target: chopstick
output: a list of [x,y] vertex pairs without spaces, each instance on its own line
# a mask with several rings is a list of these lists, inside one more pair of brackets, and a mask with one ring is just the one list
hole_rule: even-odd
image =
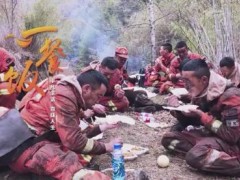
[[89,118],[91,119],[92,126],[94,123],[93,117]]

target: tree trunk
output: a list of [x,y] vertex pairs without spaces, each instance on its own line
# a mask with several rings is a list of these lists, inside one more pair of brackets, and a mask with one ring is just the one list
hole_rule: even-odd
[[222,41],[223,41],[222,37],[222,33],[220,24],[220,20],[218,12],[219,12],[219,8],[217,4],[216,0],[212,0],[213,5],[214,15],[213,13],[214,19],[215,35],[216,41],[215,39],[216,43],[216,47],[215,51],[216,59],[217,64],[221,59],[223,57],[223,53],[221,52],[223,52]]
[[225,1],[224,3],[223,10],[224,27],[225,32],[224,51],[224,56],[230,56],[234,58],[235,58],[234,45],[233,33],[232,24],[232,14],[231,7],[229,5],[230,2],[229,1]]
[[149,15],[150,29],[151,43],[151,47],[152,61],[150,61],[154,63],[156,58],[156,46],[155,31],[155,26],[154,15],[153,4],[153,0],[148,0],[147,4],[148,8]]
[[[3,30],[6,32],[3,34],[7,35],[10,34],[14,34],[14,30],[16,26],[16,8],[18,4],[18,0],[3,0],[1,1],[0,2],[0,9],[2,13],[3,18],[6,22],[6,25],[2,27],[1,26],[1,30]],[[3,45],[5,48],[12,49],[12,50],[15,49],[16,45],[15,46],[14,40],[13,38],[9,38]]]

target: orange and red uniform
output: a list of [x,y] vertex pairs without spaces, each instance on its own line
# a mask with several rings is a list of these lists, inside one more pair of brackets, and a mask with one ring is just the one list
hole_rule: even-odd
[[228,79],[232,80],[230,81],[233,82],[235,86],[240,88],[240,64],[239,63],[235,63],[235,68],[234,69],[227,79]]
[[[120,98],[118,98],[115,94],[115,85],[119,84],[120,86],[123,82],[123,75],[122,73],[118,68],[117,71],[108,79],[109,83],[107,91],[105,95],[99,101],[100,104],[104,106],[110,111],[122,111],[126,110],[129,106],[129,104],[128,99],[124,96]],[[99,71],[100,62],[98,61],[94,61],[90,63],[90,65],[82,69],[82,72],[92,69]]]
[[84,178],[90,177],[90,179],[100,178],[98,179],[111,179],[99,172],[84,172],[83,167],[86,162],[80,154],[101,154],[106,152],[105,146],[103,143],[90,139],[88,139],[101,132],[98,125],[90,129],[85,135],[81,130],[80,125],[81,109],[85,109],[85,103],[82,97],[81,87],[78,82],[75,76],[65,76],[59,75],[54,78],[55,92],[55,115],[56,119],[54,123],[51,120],[51,115],[50,111],[51,105],[51,92],[47,89],[50,83],[47,79],[38,85],[45,90],[46,95],[44,97],[34,89],[27,94],[23,99],[20,105],[22,117],[30,129],[38,136],[39,136],[53,129],[57,138],[53,141],[49,140],[45,140],[38,143],[25,150],[16,161],[11,164],[10,167],[17,172],[32,172],[38,174],[47,175],[59,179],[72,179],[74,175]]
[[3,106],[9,108],[15,108],[15,103],[17,98],[17,94],[16,92],[12,93],[11,94],[8,90],[8,86],[9,86],[8,82],[4,82],[4,75],[8,70],[10,66],[14,66],[15,59],[14,56],[4,49],[2,48],[0,48],[0,106]]
[[161,56],[155,60],[155,65],[151,68],[147,69],[145,77],[145,86],[151,86],[154,84],[155,87],[160,87],[162,84],[163,83],[167,81],[167,77],[170,71],[170,67],[171,61],[175,59],[175,54],[171,52],[171,53],[168,54],[168,56]]
[[[179,56],[176,58],[172,61],[171,60],[170,68],[169,79],[172,80],[175,76],[176,78],[176,75],[180,73],[180,66],[183,60],[183,58],[182,60]],[[196,53],[194,53],[188,52],[188,56],[185,58],[191,60],[199,59],[203,59],[204,58],[200,55]]]
[[[186,153],[186,160],[188,164],[198,169],[209,172],[219,173],[225,175],[236,176],[240,176],[240,89],[234,87],[226,81],[226,79],[215,73],[211,72],[209,83],[207,91],[192,99],[192,103],[198,105],[203,112],[200,118],[190,118],[179,112],[175,114],[175,116],[182,126],[187,128],[181,131],[174,131],[166,133],[162,139],[162,143],[166,149],[168,149],[179,152]],[[200,129],[199,125],[203,125]]]
[[[184,87],[184,83],[180,80],[179,80],[177,76],[180,76],[180,66],[183,61],[179,56],[178,56],[172,60],[170,64],[168,77],[168,81],[167,81],[161,85],[159,93],[167,92],[170,87]],[[191,60],[200,59],[204,59],[201,55],[194,53],[188,52],[188,56],[185,58]]]

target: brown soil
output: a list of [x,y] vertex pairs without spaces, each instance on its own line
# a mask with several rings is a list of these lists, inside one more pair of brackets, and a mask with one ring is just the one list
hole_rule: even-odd
[[[153,114],[157,122],[166,122],[169,126],[166,128],[160,128],[154,129],[147,126],[143,123],[137,120],[134,126],[123,124],[119,129],[110,131],[105,133],[103,141],[107,142],[111,137],[121,136],[125,144],[126,142],[131,144],[149,148],[149,153],[140,156],[136,159],[132,161],[125,162],[125,168],[134,169],[140,169],[145,171],[149,177],[150,180],[171,179],[230,179],[230,177],[225,177],[219,176],[215,174],[211,174],[201,173],[189,167],[186,163],[183,156],[169,154],[160,143],[162,137],[165,132],[169,131],[171,125],[175,124],[176,120],[171,116],[169,112],[165,111],[161,111]],[[105,155],[97,156],[95,162],[100,165],[100,169],[111,168],[111,159],[110,155]],[[166,168],[159,168],[156,163],[157,157],[162,154],[164,154],[168,156],[170,160],[170,165]],[[158,96],[153,99],[154,101],[159,102],[163,102],[163,96]],[[136,113],[131,112],[127,113],[127,114],[135,119],[137,119]],[[231,179],[236,179],[235,177]]]
[[[136,169],[145,171],[149,177],[150,180],[173,179],[175,180],[178,179],[215,179],[221,180],[226,179],[238,179],[236,178],[224,177],[213,174],[202,173],[193,169],[188,166],[184,160],[184,156],[181,156],[170,154],[162,147],[160,142],[162,137],[165,132],[169,131],[170,126],[177,122],[167,111],[161,111],[153,114],[157,122],[166,122],[169,127],[153,129],[147,126],[143,123],[137,120],[135,125],[133,126],[122,124],[119,129],[112,130],[105,133],[102,141],[107,142],[111,137],[121,136],[124,142],[149,148],[149,153],[140,156],[136,159],[132,161],[128,161],[124,164],[126,169]],[[38,177],[31,175],[25,175],[21,176],[8,170],[2,170],[0,173],[0,179],[22,180],[31,179],[49,179],[44,177]],[[111,158],[109,153],[104,155],[96,156],[93,162],[99,164],[102,171],[107,168],[111,168]],[[156,163],[157,157],[162,154],[166,154],[170,159],[170,163],[169,167],[165,168],[159,168]],[[156,102],[161,103],[165,100],[163,96],[158,96],[153,99]],[[129,113],[124,113],[136,119],[137,117],[136,113],[128,112]]]

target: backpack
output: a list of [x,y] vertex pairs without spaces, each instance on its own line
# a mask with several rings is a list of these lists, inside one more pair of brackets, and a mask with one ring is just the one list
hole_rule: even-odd
[[[35,136],[30,130],[20,116],[20,113],[15,109],[10,109],[4,114],[0,117],[0,164],[3,165],[7,164],[11,162],[17,158],[16,153],[14,153],[14,159],[13,156],[9,156],[9,154],[13,154],[12,152],[18,147],[20,147],[24,142],[28,141],[28,143],[25,143],[24,147],[29,147]],[[22,149],[21,147],[21,149],[22,150],[18,151],[19,156],[26,148]],[[27,146],[25,145],[28,144]]]

